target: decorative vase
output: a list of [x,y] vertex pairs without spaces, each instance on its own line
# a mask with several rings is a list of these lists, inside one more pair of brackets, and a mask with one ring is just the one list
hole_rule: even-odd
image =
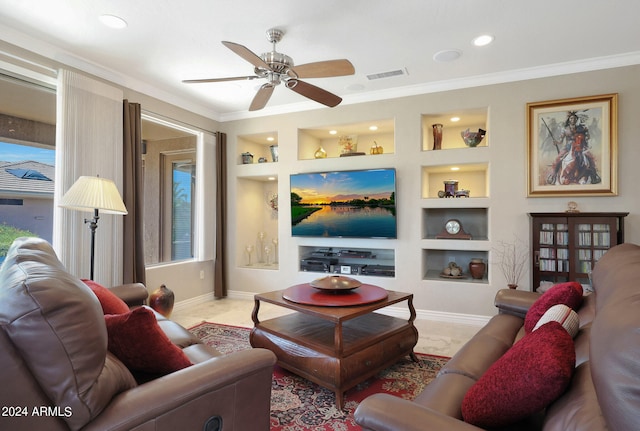
[[473,279],[482,279],[484,276],[486,265],[481,258],[472,258],[469,264],[469,270],[471,275]]
[[278,145],[271,145],[270,148],[270,150],[273,162],[278,162],[279,153],[278,152]]
[[376,141],[374,141],[374,145],[372,146],[370,150],[370,154],[374,155],[379,154],[383,154],[383,150],[384,151],[382,146],[378,145]]
[[253,154],[249,153],[250,152],[246,152],[241,154],[243,164],[252,164],[253,162]]
[[441,149],[443,124],[438,123],[432,125],[433,131],[433,135],[434,141],[433,150],[437,150]]
[[317,159],[323,159],[327,157],[327,154],[323,147],[319,147],[314,154],[314,157]]
[[169,318],[172,312],[174,305],[175,297],[173,291],[166,287],[167,286],[163,284],[152,293],[149,299],[149,303],[150,307],[165,317]]
[[444,189],[445,195],[445,197],[455,197],[456,193],[458,190],[458,181],[453,179],[449,180],[447,180],[443,181],[445,190]]
[[518,285],[516,284],[508,284],[508,288],[511,289],[515,290],[516,288],[517,290]]

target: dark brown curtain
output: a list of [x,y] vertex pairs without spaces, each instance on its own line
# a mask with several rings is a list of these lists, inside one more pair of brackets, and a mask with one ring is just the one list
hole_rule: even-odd
[[123,199],[128,212],[124,219],[124,240],[123,283],[145,283],[144,247],[143,230],[143,183],[142,160],[141,115],[141,106],[137,103],[129,103],[127,99],[123,101],[123,152],[124,156],[123,171]]
[[216,239],[215,250],[214,273],[214,297],[219,298],[227,296],[227,264],[226,260],[227,238],[227,181],[226,152],[227,138],[226,133],[216,132]]

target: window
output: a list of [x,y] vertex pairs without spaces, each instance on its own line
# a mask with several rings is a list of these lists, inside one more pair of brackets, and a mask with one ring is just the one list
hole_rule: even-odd
[[196,253],[195,245],[196,231],[196,165],[196,151],[198,137],[192,132],[179,126],[143,114],[142,124],[144,176],[144,223],[145,265],[151,265],[193,259]]
[[163,239],[161,253],[164,261],[173,261],[193,258],[194,254],[193,241],[193,233],[195,210],[195,151],[188,151],[175,154],[160,154],[163,161],[162,173],[165,178],[162,184],[161,197],[164,202],[162,206],[162,216],[163,222],[161,235]]
[[3,259],[10,245],[17,236],[37,236],[51,242],[53,233],[53,198],[55,171],[55,148],[56,94],[53,86],[22,77],[0,70],[0,146],[0,263]]

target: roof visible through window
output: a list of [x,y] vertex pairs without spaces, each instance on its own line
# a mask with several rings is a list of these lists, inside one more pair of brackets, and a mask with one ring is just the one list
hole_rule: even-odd
[[19,178],[24,179],[29,179],[47,181],[51,181],[51,179],[47,177],[38,171],[30,169],[6,169],[6,173],[7,172]]

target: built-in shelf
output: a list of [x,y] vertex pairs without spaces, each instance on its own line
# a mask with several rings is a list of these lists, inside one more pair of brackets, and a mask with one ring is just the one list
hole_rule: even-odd
[[[422,249],[422,258],[423,280],[433,280],[457,282],[488,283],[488,277],[489,265],[487,264],[489,257],[489,252],[485,250],[444,249]],[[469,265],[472,259],[482,259],[486,266],[485,274],[482,279],[475,279],[470,276]],[[451,262],[456,263],[462,270],[462,275],[459,277],[442,277],[443,271]]]
[[393,118],[374,121],[298,129],[298,160],[306,160],[324,158],[338,158],[345,149],[343,143],[351,142],[351,151],[370,157],[377,157],[395,153],[395,128]]
[[471,235],[471,241],[488,240],[488,208],[461,208],[457,207],[449,208],[423,208],[423,215],[422,219],[423,223],[423,239],[435,239],[443,230],[446,222],[451,219],[457,219],[461,224],[465,232]]
[[327,247],[299,246],[300,266],[300,270],[306,272],[313,272],[348,275],[347,276],[363,275],[383,277],[395,277],[395,250],[391,249],[370,248]]
[[[453,164],[422,167],[422,197],[426,199],[432,198],[439,199],[465,199],[489,196],[488,167],[488,163],[469,163],[467,164]],[[468,190],[468,197],[459,197],[455,198],[447,197],[441,197],[446,190],[445,182],[449,182],[453,180],[457,181],[457,191]]]
[[[260,269],[277,270],[279,259],[278,212],[277,208],[278,198],[278,182],[276,177],[271,181],[261,177],[251,177],[249,178],[237,178],[235,202],[237,206],[237,213],[242,215],[242,222],[238,222],[236,229],[237,253],[236,260],[237,266],[252,269]],[[248,245],[252,247],[250,259],[247,249]],[[269,253],[265,252],[264,247],[269,247]],[[259,233],[263,234],[261,239]]]
[[[278,158],[278,136],[277,132],[265,132],[256,134],[238,136],[238,142],[236,148],[237,152],[236,156],[238,165],[247,164],[251,165],[258,164],[265,164],[277,162]],[[249,154],[253,157],[248,158],[244,156]]]
[[[468,129],[472,132],[477,132],[479,128],[487,131],[487,125],[488,109],[486,107],[475,109],[467,109],[459,111],[453,111],[445,113],[429,114],[422,115],[422,151],[437,151],[461,148],[468,148],[461,137],[461,133]],[[442,124],[442,140],[440,150],[434,150],[434,139],[433,124]],[[478,146],[481,147],[489,145],[489,138],[487,133]],[[459,121],[452,121],[452,118],[459,118]]]

